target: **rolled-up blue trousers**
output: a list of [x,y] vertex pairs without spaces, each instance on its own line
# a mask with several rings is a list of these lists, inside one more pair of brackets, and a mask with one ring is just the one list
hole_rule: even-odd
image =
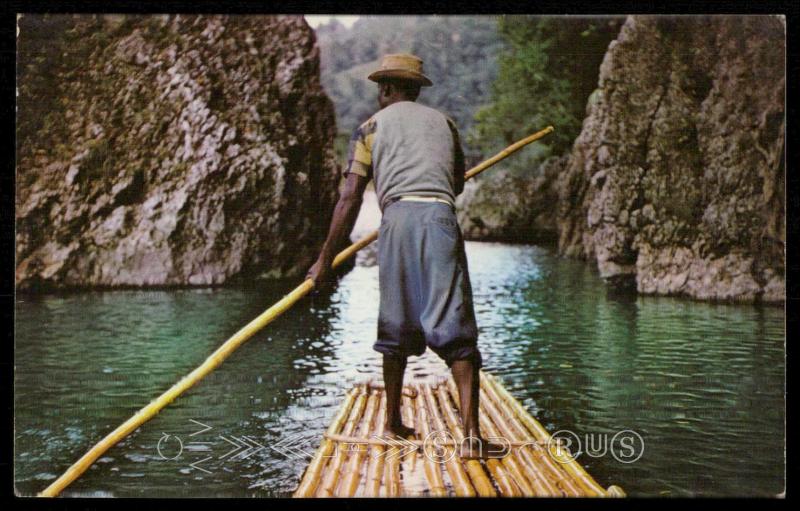
[[447,204],[438,202],[396,201],[385,207],[379,232],[378,249],[380,300],[377,339],[373,347],[377,351],[387,355],[402,357],[423,354],[428,346],[450,366],[456,360],[472,358],[479,368],[483,362],[477,345],[478,333],[463,238],[453,207]]

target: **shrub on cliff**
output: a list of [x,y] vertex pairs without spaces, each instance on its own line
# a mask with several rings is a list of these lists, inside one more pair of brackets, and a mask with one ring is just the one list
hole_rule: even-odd
[[528,151],[526,158],[517,158],[508,164],[513,168],[526,170],[548,155],[559,155],[568,149],[580,130],[587,99],[596,86],[599,67],[609,43],[617,36],[623,18],[503,16],[498,23],[498,30],[505,43],[505,49],[498,58],[498,73],[492,88],[491,102],[477,112],[475,127],[469,138],[470,142],[482,148],[486,154],[491,153],[547,125],[553,125],[557,129],[534,152]]

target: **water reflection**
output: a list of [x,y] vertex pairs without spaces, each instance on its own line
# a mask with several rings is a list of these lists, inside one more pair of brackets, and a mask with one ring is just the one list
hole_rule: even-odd
[[[469,242],[467,249],[486,368],[502,377],[508,388],[552,431],[567,428],[584,435],[632,428],[644,436],[647,451],[637,463],[626,465],[608,457],[580,459],[603,484],[619,484],[633,495],[773,495],[783,490],[784,326],[782,309],[708,304],[665,298],[610,296],[588,264],[558,258],[545,248]],[[359,265],[344,277],[332,295],[307,298],[248,342],[215,372],[97,462],[66,494],[129,496],[249,496],[284,495],[293,489],[306,462],[263,448],[243,459],[219,458],[234,446],[219,438],[249,438],[266,446],[292,438],[311,451],[352,383],[380,374],[380,356],[372,350],[378,302],[377,267]],[[268,288],[115,292],[20,298],[16,309],[15,396],[15,481],[19,492],[30,494],[42,489],[95,441],[196,366],[226,338],[288,291],[295,282],[278,282]],[[447,367],[430,352],[409,361],[409,377],[419,379],[441,375]],[[166,461],[157,448],[164,435],[180,436],[186,444],[181,458]],[[202,428],[193,420],[213,428],[191,437]]]

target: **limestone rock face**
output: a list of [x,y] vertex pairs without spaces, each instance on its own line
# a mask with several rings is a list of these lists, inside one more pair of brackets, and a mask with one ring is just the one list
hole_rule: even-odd
[[554,243],[558,236],[556,217],[558,194],[558,179],[568,160],[567,155],[548,159],[531,172],[531,176],[519,176],[495,170],[493,174],[478,182],[472,181],[466,182],[464,191],[457,199],[459,222],[466,239],[534,243]]
[[600,69],[599,89],[588,106],[588,114],[559,183],[559,251],[564,254],[596,260],[601,275],[611,282],[634,285],[640,293],[682,295],[704,299],[777,302],[785,299],[784,127],[785,123],[785,24],[782,18],[761,16],[744,17],[662,18],[629,16],[616,41],[612,42]]
[[24,16],[19,20],[18,127],[16,213],[16,282],[18,290],[100,286],[211,285],[260,276],[295,275],[306,270],[318,253],[335,200],[339,176],[332,143],[335,130],[334,108],[320,87],[318,49],[312,31],[300,16]]

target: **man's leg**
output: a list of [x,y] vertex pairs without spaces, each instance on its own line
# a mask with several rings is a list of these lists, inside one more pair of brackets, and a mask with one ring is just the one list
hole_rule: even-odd
[[406,366],[407,358],[398,356],[383,354],[383,374],[386,397],[386,411],[385,434],[389,435],[393,434],[404,438],[415,433],[413,429],[402,424],[401,407],[401,397],[404,373]]
[[475,357],[468,358],[452,361],[451,370],[459,393],[460,411],[465,440],[460,446],[460,457],[469,459],[486,458],[499,458],[507,454],[505,446],[488,442],[480,433],[479,424],[479,399],[480,393],[479,367],[475,362]]
[[465,437],[480,437],[478,416],[479,410],[479,378],[477,365],[473,361],[471,357],[466,359],[458,360],[453,362],[451,369],[459,394],[461,416]]

